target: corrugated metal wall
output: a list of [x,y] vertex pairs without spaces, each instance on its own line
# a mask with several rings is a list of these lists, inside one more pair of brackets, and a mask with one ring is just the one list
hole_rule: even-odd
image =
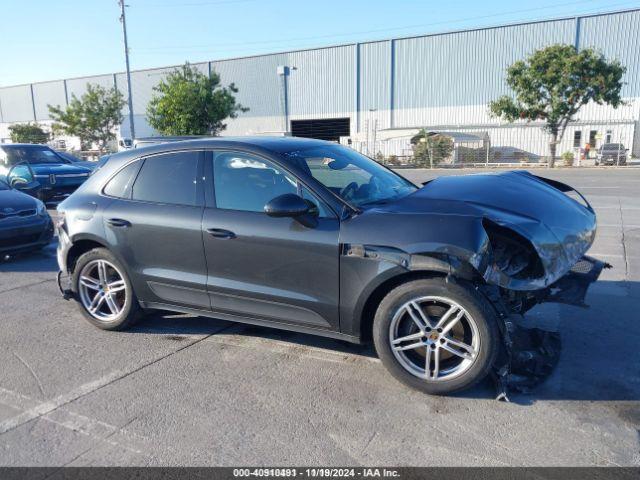
[[289,75],[289,94],[291,115],[318,118],[324,118],[334,115],[339,116],[344,113],[354,111],[355,78],[354,62],[355,58],[353,45],[331,48],[298,52],[288,54],[288,65],[297,67]]
[[580,19],[579,47],[594,47],[601,51],[608,57],[618,59],[627,69],[625,80],[627,82],[623,89],[623,97],[640,97],[640,11],[585,18]]
[[[573,43],[575,22],[570,20],[543,23],[464,32],[401,40],[396,41],[395,83],[396,87],[395,98],[398,111],[394,127],[405,127],[421,125],[448,125],[475,122],[485,122],[490,120],[485,112],[480,112],[468,106],[484,105],[501,95],[508,93],[504,78],[504,72],[509,65],[545,45],[556,43]],[[462,107],[451,111],[449,107]]]
[[[228,122],[227,134],[270,133],[287,130],[286,120],[350,117],[352,135],[362,134],[373,129],[430,127],[451,128],[460,127],[493,128],[501,123],[488,115],[487,102],[508,92],[504,79],[506,67],[547,44],[565,43],[597,48],[609,57],[617,58],[628,67],[623,95],[632,99],[640,96],[640,10],[618,13],[457,32],[258,56],[196,64],[197,68],[206,73],[212,68],[220,74],[223,86],[232,82],[239,88],[238,101],[251,110]],[[124,95],[128,95],[125,73],[113,74],[10,87],[0,88],[0,122],[6,123],[49,119],[47,104],[64,104],[72,95],[81,96],[89,82],[111,87],[115,84]],[[153,133],[145,119],[147,105],[153,94],[153,88],[173,67],[132,72],[133,109],[138,136]],[[608,107],[590,106],[581,111],[581,118],[590,121],[635,123],[639,120],[638,104],[631,101],[628,106],[615,111]],[[288,66],[290,70],[286,78],[276,72],[279,66]],[[126,107],[122,135],[129,131]],[[520,133],[540,139],[538,126],[535,133]]]
[[0,111],[3,122],[17,122],[34,120],[34,115],[31,90],[31,85],[21,85],[19,86],[7,87],[0,89]]
[[[77,78],[66,80],[69,101],[74,96],[79,98],[86,92],[86,88],[89,83],[98,85],[104,88],[112,88],[114,85],[114,78],[113,74],[106,74],[108,75],[93,76],[89,77]],[[124,85],[118,85],[121,90]]]
[[55,82],[50,82],[34,84],[33,87],[33,94],[37,120],[46,120],[50,119],[48,105],[57,106],[65,106],[67,101],[64,81],[57,81]]

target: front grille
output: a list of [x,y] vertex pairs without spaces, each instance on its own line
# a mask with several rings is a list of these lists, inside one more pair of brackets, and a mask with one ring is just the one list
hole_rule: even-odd
[[19,246],[29,244],[36,242],[39,238],[41,234],[32,234],[28,235],[24,235],[12,237],[8,238],[0,239],[0,248],[18,247]]
[[587,274],[591,271],[593,267],[593,263],[583,259],[582,259],[576,263],[572,268],[571,271],[576,273]]

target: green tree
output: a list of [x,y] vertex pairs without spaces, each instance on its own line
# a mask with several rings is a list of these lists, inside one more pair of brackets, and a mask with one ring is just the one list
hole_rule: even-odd
[[205,75],[187,63],[179,69],[174,70],[154,88],[155,93],[147,108],[147,118],[151,126],[157,131],[165,135],[216,135],[227,127],[223,122],[226,118],[236,118],[239,112],[249,111],[237,102],[234,95],[238,90],[233,83],[226,87],[221,87],[221,78],[216,72],[212,71],[210,76]]
[[38,123],[28,123],[26,124],[14,124],[9,126],[10,137],[13,143],[23,143],[46,144],[50,138],[50,133],[45,131]]
[[98,85],[87,84],[87,89],[80,99],[73,95],[67,107],[63,109],[59,106],[48,105],[50,116],[54,121],[53,128],[54,132],[60,132],[73,136],[79,137],[83,148],[89,148],[95,143],[100,151],[105,151],[109,141],[116,138],[116,129],[123,121],[122,109],[125,103],[123,95],[114,87],[106,89]]
[[433,166],[437,165],[450,157],[454,147],[452,139],[444,135],[435,133],[429,134],[423,129],[412,138],[411,142],[413,145],[414,159],[418,165],[427,166]]
[[568,123],[573,120],[582,106],[590,102],[610,105],[616,108],[624,103],[620,94],[623,85],[622,78],[627,69],[616,60],[609,61],[601,54],[592,49],[576,50],[572,45],[553,45],[536,51],[525,60],[517,61],[507,69],[507,84],[513,90],[514,96],[503,96],[490,103],[489,108],[491,114],[510,122],[520,120],[545,122],[544,128],[550,135],[549,151],[550,155],[549,165],[553,167],[556,155],[557,144],[561,141]]

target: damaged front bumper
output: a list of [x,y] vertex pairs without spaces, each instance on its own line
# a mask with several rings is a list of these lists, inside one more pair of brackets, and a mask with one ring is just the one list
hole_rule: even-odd
[[[501,330],[505,348],[500,358],[494,367],[492,374],[497,389],[496,400],[509,401],[509,390],[526,394],[549,377],[559,360],[561,345],[560,332],[527,327],[521,325],[516,314],[499,300],[496,304],[494,297],[494,305],[502,306],[503,310],[500,314],[503,320]],[[549,287],[536,293],[537,297],[531,306],[544,302],[567,304],[586,308],[585,298],[589,288],[599,277],[603,269],[612,267],[611,265],[588,256],[583,256],[566,274]]]
[[607,268],[611,268],[611,265],[588,256],[583,256],[571,269],[567,274],[562,277],[548,288],[548,295],[545,301],[566,304],[583,307],[587,307],[585,299],[589,286],[598,279],[603,269]]

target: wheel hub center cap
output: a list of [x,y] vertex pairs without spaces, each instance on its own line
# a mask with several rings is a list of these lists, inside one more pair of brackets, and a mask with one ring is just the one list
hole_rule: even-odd
[[429,334],[428,337],[430,340],[434,341],[438,340],[439,336],[438,332],[433,332]]

